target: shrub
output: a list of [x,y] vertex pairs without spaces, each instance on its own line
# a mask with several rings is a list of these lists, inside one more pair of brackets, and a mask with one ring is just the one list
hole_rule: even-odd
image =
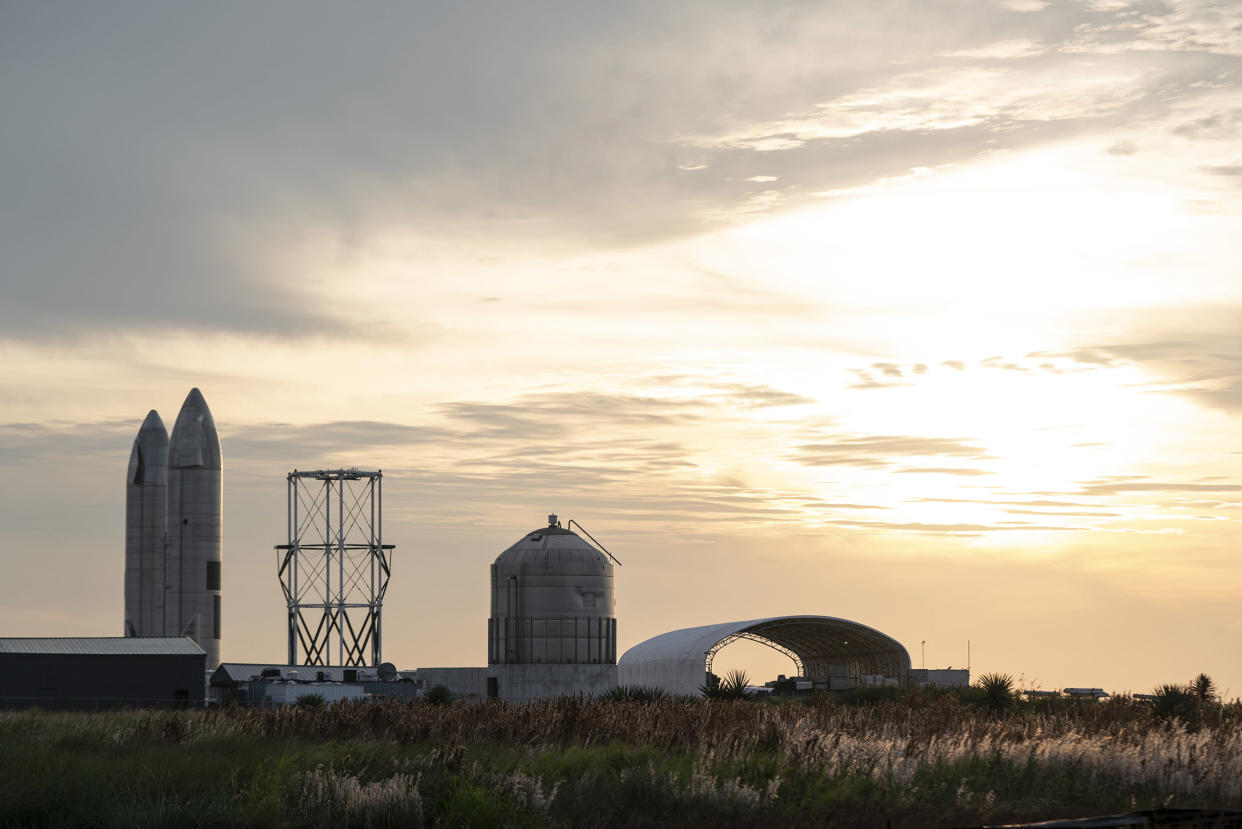
[[451,690],[443,685],[435,685],[426,693],[426,701],[433,705],[447,705],[453,702],[454,696]]
[[624,701],[643,702],[650,702],[664,699],[668,697],[668,693],[662,688],[633,685],[619,685],[602,693],[598,697],[601,701],[612,702]]
[[1184,687],[1174,684],[1163,684],[1154,689],[1153,709],[1156,716],[1162,719],[1180,719],[1188,723],[1194,718],[1194,698]]
[[297,697],[295,701],[295,705],[300,708],[311,709],[322,709],[326,707],[326,698],[320,694],[303,694]]

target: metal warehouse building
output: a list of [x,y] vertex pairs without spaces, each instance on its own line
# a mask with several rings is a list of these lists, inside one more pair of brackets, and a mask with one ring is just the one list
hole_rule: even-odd
[[96,709],[126,707],[171,706],[201,707],[204,703],[206,652],[188,637],[129,638],[117,637],[84,637],[80,638],[0,638],[0,708]]
[[911,670],[911,660],[905,648],[893,638],[860,623],[828,616],[796,615],[717,624],[676,630],[656,636],[629,649],[617,662],[620,684],[658,687],[675,694],[696,695],[706,683],[715,654],[733,641],[744,639],[760,642],[785,654],[794,662],[799,675],[811,680],[817,689],[844,689],[866,684],[906,684]]

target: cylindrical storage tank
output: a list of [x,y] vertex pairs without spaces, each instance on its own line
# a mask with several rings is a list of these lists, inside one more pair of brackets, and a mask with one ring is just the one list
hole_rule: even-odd
[[514,664],[616,664],[616,630],[613,565],[606,555],[570,530],[561,528],[553,514],[547,526],[528,533],[499,555],[491,567],[491,617],[489,621],[489,665]]

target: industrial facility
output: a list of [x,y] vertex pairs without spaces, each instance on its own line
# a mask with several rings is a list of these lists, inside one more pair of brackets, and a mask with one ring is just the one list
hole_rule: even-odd
[[[287,474],[288,542],[277,545],[277,574],[285,602],[288,654],[280,663],[221,663],[221,582],[222,465],[220,444],[212,414],[196,387],[185,398],[170,438],[156,410],[149,411],[132,445],[126,479],[124,638],[0,639],[0,705],[38,704],[83,707],[130,704],[284,704],[312,694],[326,700],[417,696],[439,685],[466,700],[502,699],[516,702],[567,695],[596,695],[620,684],[645,686],[691,696],[714,684],[713,659],[720,650],[741,638],[762,643],[788,656],[796,674],[767,684],[770,692],[810,693],[880,685],[961,685],[969,683],[968,670],[912,670],[909,653],[897,640],[861,623],[828,616],[792,615],[704,625],[664,633],[632,647],[619,658],[614,569],[622,564],[575,520],[563,524],[555,514],[502,551],[491,564],[486,667],[428,667],[402,671],[382,660],[382,608],[390,577],[393,544],[383,542],[382,472],[349,468],[294,471]],[[57,677],[91,675],[90,701]]]
[[[864,686],[905,685],[912,681],[911,657],[896,639],[860,623],[827,616],[795,615],[709,625],[664,633],[632,647],[617,661],[614,573],[615,558],[578,525],[586,539],[573,531],[574,520],[563,528],[556,515],[548,515],[548,525],[531,531],[502,552],[491,566],[491,615],[488,622],[488,664],[486,668],[421,668],[409,674],[426,687],[442,685],[466,699],[497,698],[518,701],[574,694],[594,695],[621,684],[658,688],[673,694],[696,695],[713,682],[712,660],[719,651],[739,638],[760,642],[788,656],[797,672],[794,685],[809,692],[847,689]],[[918,684],[967,685],[968,671],[921,672]]]
[[549,515],[547,525],[528,532],[502,552],[491,565],[491,613],[488,623],[488,664],[486,668],[420,668],[411,675],[426,688],[441,685],[467,699],[489,698],[516,701],[578,694],[593,695],[617,685],[614,564],[620,564],[605,548],[593,545],[567,527],[562,527],[556,514]]

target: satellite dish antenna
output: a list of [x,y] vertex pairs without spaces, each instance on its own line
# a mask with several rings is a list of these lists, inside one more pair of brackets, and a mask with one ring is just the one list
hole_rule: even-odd
[[379,665],[377,669],[378,678],[383,681],[396,681],[398,678],[398,673],[394,664],[389,662],[384,662]]

